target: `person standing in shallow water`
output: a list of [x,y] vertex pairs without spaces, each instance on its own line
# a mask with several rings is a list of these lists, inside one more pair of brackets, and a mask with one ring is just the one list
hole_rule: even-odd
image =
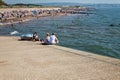
[[50,44],[58,44],[59,42],[59,41],[54,32],[53,32],[51,36],[50,37]]

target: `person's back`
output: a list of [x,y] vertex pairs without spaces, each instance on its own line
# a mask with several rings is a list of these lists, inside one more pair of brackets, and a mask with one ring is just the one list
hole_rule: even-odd
[[50,44],[57,44],[59,42],[56,36],[55,37],[55,33],[52,33],[51,37],[50,35]]
[[50,43],[50,34],[48,33],[46,34],[45,43],[48,44]]

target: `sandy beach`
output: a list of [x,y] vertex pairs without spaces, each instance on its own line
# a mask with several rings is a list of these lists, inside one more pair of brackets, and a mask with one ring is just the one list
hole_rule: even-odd
[[61,8],[0,8],[0,25],[3,26],[1,25],[13,24],[17,23],[24,22],[34,19],[36,19],[37,17],[37,19],[41,17],[54,16],[58,16],[65,15],[65,13],[60,12]]
[[120,80],[120,60],[108,57],[98,55],[81,51],[76,50],[68,48],[58,46],[54,45],[39,45],[39,42],[25,41],[18,41],[19,38],[17,37],[8,37],[0,36],[0,80]]

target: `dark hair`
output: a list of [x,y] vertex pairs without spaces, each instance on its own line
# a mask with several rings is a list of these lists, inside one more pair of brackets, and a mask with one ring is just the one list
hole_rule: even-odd
[[34,32],[34,34],[37,34],[37,32]]
[[54,31],[52,34],[53,35],[55,35]]

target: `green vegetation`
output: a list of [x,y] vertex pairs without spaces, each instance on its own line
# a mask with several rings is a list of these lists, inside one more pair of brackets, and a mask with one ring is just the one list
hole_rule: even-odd
[[4,8],[9,7],[14,8],[15,7],[19,8],[22,7],[26,7],[24,8],[28,7],[32,8],[33,7],[44,7],[42,5],[30,4],[25,4],[21,3],[13,4],[14,5],[7,4],[2,0],[0,0],[0,8]]
[[39,7],[44,8],[42,7],[47,8],[47,7],[52,8],[56,7],[67,8],[65,7],[73,8],[77,8],[81,6],[47,6],[43,5],[31,4],[18,3],[16,4],[8,4],[3,1],[4,0],[0,0],[0,8],[34,8]]
[[18,4],[14,4],[10,6],[12,7],[44,7],[42,5],[30,4],[16,3]]
[[34,4],[28,4],[20,3],[16,3],[18,4],[9,5],[9,7],[14,8],[54,8],[56,6],[47,6]]
[[0,6],[7,6],[7,5],[4,1],[0,0]]

